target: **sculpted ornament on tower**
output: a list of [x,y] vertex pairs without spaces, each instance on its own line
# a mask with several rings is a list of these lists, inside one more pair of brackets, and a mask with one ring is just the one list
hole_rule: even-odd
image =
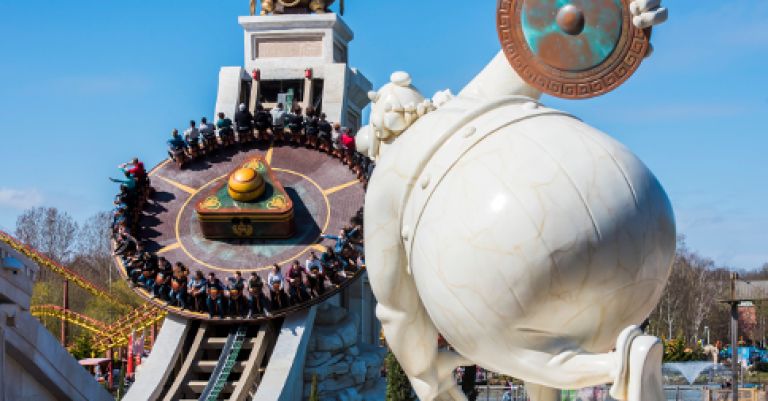
[[[261,0],[261,15],[276,14],[318,13],[319,14],[330,12],[329,8],[336,0]],[[250,0],[250,7],[251,15],[256,15],[256,0]],[[340,0],[340,14],[343,15],[344,5],[344,0]]]

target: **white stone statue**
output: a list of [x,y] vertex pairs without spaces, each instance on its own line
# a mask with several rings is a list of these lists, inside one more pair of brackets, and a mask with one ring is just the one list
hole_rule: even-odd
[[[453,382],[452,372],[457,366],[474,364],[524,380],[533,401],[556,400],[556,389],[569,389],[613,383],[610,392],[614,399],[632,401],[665,401],[661,385],[662,345],[657,338],[645,335],[634,325],[642,322],[656,305],[667,279],[675,248],[675,223],[669,200],[656,178],[638,158],[618,142],[566,113],[543,107],[537,100],[540,94],[520,78],[501,53],[455,97],[441,92],[429,103],[417,92],[406,73],[394,73],[391,82],[373,95],[371,122],[357,137],[360,149],[378,160],[366,197],[365,220],[366,258],[371,285],[378,302],[377,312],[388,342],[422,401],[466,399]],[[658,8],[658,1],[640,0],[632,4],[635,25],[646,26],[664,22],[666,10]],[[438,332],[444,336],[457,352],[437,352]]]

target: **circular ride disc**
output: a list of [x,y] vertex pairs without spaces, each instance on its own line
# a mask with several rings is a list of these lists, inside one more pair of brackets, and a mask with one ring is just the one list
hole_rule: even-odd
[[557,97],[574,99],[595,97],[606,93],[618,87],[636,71],[648,51],[651,29],[641,29],[634,26],[629,9],[630,0],[499,0],[497,10],[497,29],[504,53],[512,66],[527,83],[543,92]]

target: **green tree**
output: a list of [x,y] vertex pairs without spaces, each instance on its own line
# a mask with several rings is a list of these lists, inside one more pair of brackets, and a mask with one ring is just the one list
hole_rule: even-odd
[[92,339],[90,335],[86,334],[81,334],[76,337],[72,345],[69,350],[72,355],[75,359],[81,359],[88,358],[92,357],[94,351],[92,345]]
[[317,375],[313,373],[312,377],[310,394],[309,399],[309,401],[318,401],[320,400],[318,390],[318,386]]
[[387,401],[415,401],[417,400],[409,380],[396,358],[390,351],[385,358],[385,364],[387,375],[387,383],[385,399]]

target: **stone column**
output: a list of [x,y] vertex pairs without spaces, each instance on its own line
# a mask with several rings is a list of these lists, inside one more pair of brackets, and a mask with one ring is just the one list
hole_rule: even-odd
[[250,111],[255,114],[256,106],[259,100],[259,96],[260,82],[252,79],[251,82],[251,88],[249,106]]

